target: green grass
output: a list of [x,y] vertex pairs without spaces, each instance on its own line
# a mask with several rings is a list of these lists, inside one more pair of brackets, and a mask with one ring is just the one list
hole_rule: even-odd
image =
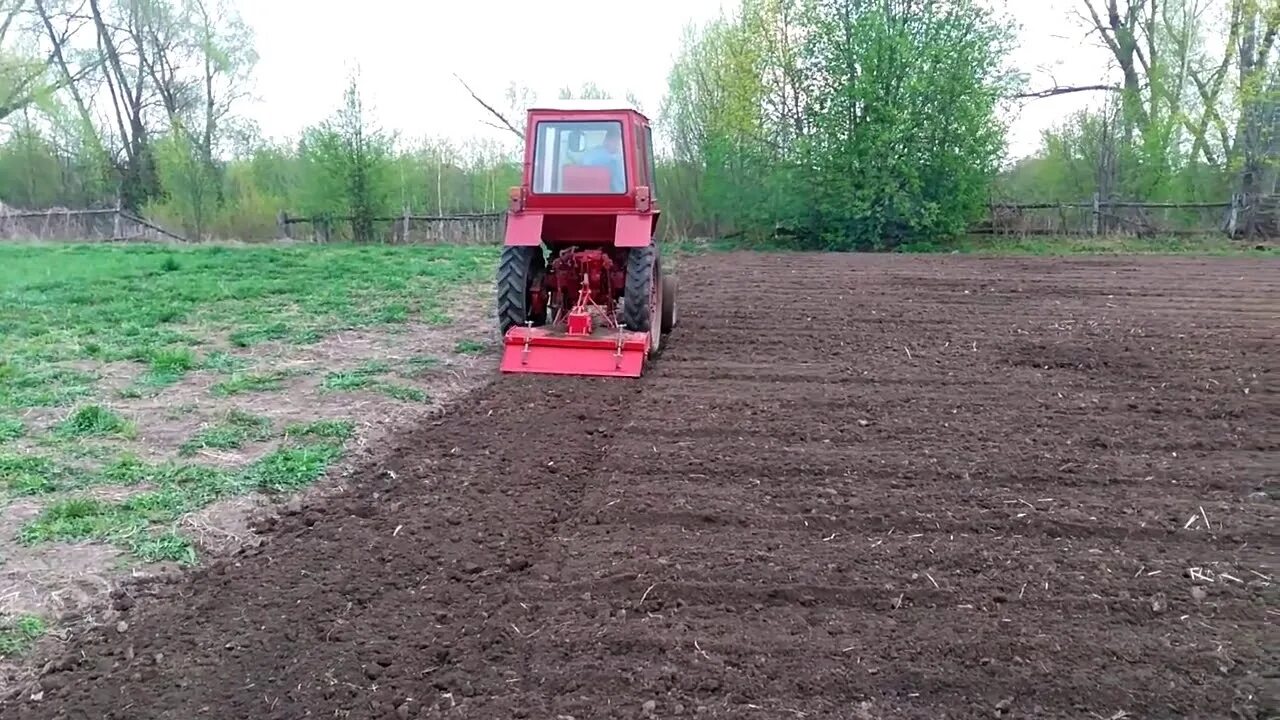
[[1231,240],[1223,236],[1208,235],[1204,236],[1169,236],[1146,238],[1128,237],[1056,236],[966,236],[950,242],[932,243],[914,243],[903,246],[899,251],[910,253],[955,253],[968,254],[1050,256],[1114,254],[1188,254],[1230,256],[1241,255],[1280,255],[1280,250],[1274,247],[1258,249],[1255,244]]
[[369,361],[358,367],[351,370],[328,373],[322,381],[322,387],[327,390],[334,391],[352,391],[365,388],[376,382],[377,377],[390,371],[390,367],[386,363],[379,361]]
[[417,356],[407,360],[399,371],[400,376],[411,378],[418,377],[426,374],[440,365],[440,359],[433,356]]
[[202,430],[182,445],[179,450],[181,455],[190,456],[204,448],[226,450],[239,449],[249,442],[261,441],[269,438],[272,433],[272,423],[268,418],[233,409],[218,423]]
[[81,407],[55,426],[54,432],[56,436],[66,439],[75,438],[90,438],[113,437],[130,438],[134,433],[134,426],[114,411],[98,405],[88,405]]
[[2,444],[23,437],[26,433],[26,426],[24,422],[17,418],[6,417],[0,416],[0,444]]
[[[310,484],[339,454],[354,425],[336,420],[288,424],[280,447],[245,468],[225,470],[178,462],[154,466],[120,454],[119,442],[137,437],[133,419],[107,406],[99,377],[119,378],[119,368],[103,369],[104,363],[126,363],[137,367],[118,394],[127,398],[161,396],[193,373],[213,373],[208,396],[219,399],[282,390],[300,371],[281,369],[249,356],[261,343],[311,344],[341,330],[372,327],[394,329],[410,322],[448,322],[452,288],[490,281],[499,250],[495,247],[275,246],[232,248],[208,245],[178,248],[160,245],[0,244],[0,445],[0,492],[5,498],[40,497],[45,510],[21,530],[24,541],[100,539],[116,542],[142,558],[190,559],[192,546],[171,528],[178,517],[229,495],[255,491],[286,492]],[[269,419],[234,410],[184,441],[179,458],[191,457],[202,449],[232,450],[277,437]],[[328,390],[363,389],[407,400],[426,400],[422,391],[383,380],[394,368],[378,361],[323,379]],[[63,419],[39,432],[20,419],[31,408],[64,408]],[[116,503],[85,495],[85,490],[106,485],[142,486],[139,493]],[[176,400],[172,405],[159,400],[167,418],[198,410],[203,401]]]
[[18,540],[26,545],[52,541],[74,542],[92,540],[112,542],[145,561],[169,560],[186,563],[195,562],[195,552],[190,542],[174,531],[173,526],[180,518],[222,499],[253,492],[278,493],[298,490],[312,484],[342,452],[340,439],[323,437],[309,443],[287,444],[240,470],[228,470],[183,463],[149,464],[129,455],[121,458],[81,484],[87,486],[117,485],[143,486],[147,489],[115,502],[84,496],[65,496],[47,504],[40,514],[19,529]]
[[459,354],[472,355],[479,355],[485,352],[487,346],[483,342],[471,339],[464,339],[458,341],[455,346],[455,352]]
[[285,371],[273,371],[268,373],[256,374],[246,374],[236,373],[231,375],[228,379],[214,384],[210,389],[215,396],[224,397],[248,393],[277,391],[284,388],[284,381],[293,375]]
[[0,618],[0,658],[10,658],[20,655],[30,648],[47,630],[44,620],[36,616],[30,615],[20,615],[20,616]]
[[349,439],[354,434],[354,425],[350,421],[340,420],[324,420],[305,423],[293,423],[287,426],[285,430],[286,437],[311,437],[342,441]]
[[7,497],[40,496],[83,485],[84,473],[69,466],[64,465],[42,455],[26,454],[0,453],[0,485]]
[[215,246],[192,247],[10,244],[0,248],[0,357],[21,370],[17,377],[0,376],[0,405],[25,406],[51,403],[14,399],[13,393],[49,384],[28,376],[52,362],[87,359],[102,361],[126,360],[144,363],[158,380],[172,379],[200,365],[200,350],[218,341],[234,347],[249,347],[266,341],[313,342],[341,329],[402,323],[417,317],[429,323],[447,318],[446,290],[459,285],[489,280],[499,248],[432,246],[396,247],[351,245],[230,248]]
[[[948,241],[928,242],[909,242],[895,249],[899,253],[920,254],[950,253],[1022,256],[1038,255],[1043,256],[1135,254],[1183,254],[1237,256],[1280,256],[1280,247],[1274,246],[1259,248],[1252,242],[1233,241],[1221,235],[1183,236],[1164,236],[1151,238],[1072,236],[1002,236],[968,235]],[[664,246],[675,261],[681,256],[693,256],[716,252],[750,250],[773,252],[802,252],[791,242],[768,239],[720,238],[722,239],[668,241]]]
[[323,389],[332,392],[348,392],[362,390],[377,392],[397,400],[413,402],[422,402],[427,400],[427,394],[419,389],[394,383],[381,379],[383,375],[390,373],[392,368],[386,362],[370,361],[359,367],[350,370],[333,372],[326,375],[321,384]]

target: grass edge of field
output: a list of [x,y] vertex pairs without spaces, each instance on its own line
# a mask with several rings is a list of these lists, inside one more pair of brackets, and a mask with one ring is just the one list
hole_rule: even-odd
[[1280,257],[1280,245],[1273,241],[1238,241],[1219,235],[1206,234],[1191,236],[1157,236],[1146,238],[1119,236],[1037,235],[1018,236],[966,235],[946,240],[909,242],[884,250],[831,249],[800,247],[793,243],[770,238],[757,239],[737,238],[682,238],[665,241],[664,245],[679,255],[697,255],[712,252],[729,252],[742,251],[794,253],[822,252],[917,255],[955,254],[981,256],[1041,256],[1045,257],[1138,255],[1169,256]]

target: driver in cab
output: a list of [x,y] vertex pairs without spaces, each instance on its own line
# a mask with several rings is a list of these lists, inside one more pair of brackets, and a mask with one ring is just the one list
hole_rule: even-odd
[[581,161],[583,165],[609,168],[611,177],[610,186],[612,192],[619,193],[625,192],[625,178],[621,146],[620,129],[611,126],[605,133],[604,139],[601,143],[584,154]]

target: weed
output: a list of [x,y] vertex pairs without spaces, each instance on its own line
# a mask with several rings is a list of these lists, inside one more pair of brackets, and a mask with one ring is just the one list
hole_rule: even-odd
[[0,443],[4,443],[10,441],[23,437],[26,433],[26,427],[24,422],[18,418],[0,417]]
[[160,385],[166,385],[175,382],[188,372],[197,366],[195,353],[189,347],[168,347],[151,351],[149,359],[150,370],[146,380],[147,384]]
[[204,369],[222,373],[229,374],[241,371],[249,366],[248,361],[221,351],[215,351],[206,356],[201,366]]
[[332,391],[351,391],[364,388],[372,383],[377,376],[387,373],[391,368],[385,363],[378,361],[370,361],[359,367],[348,371],[332,372],[326,375],[321,385],[324,389]]
[[422,402],[426,401],[428,396],[424,391],[416,388],[389,383],[381,382],[376,385],[377,390],[391,398],[403,401]]
[[412,378],[420,376],[439,366],[440,360],[433,356],[416,356],[406,361],[404,369],[399,372],[400,376]]
[[232,333],[229,339],[232,344],[238,347],[250,347],[271,340],[283,339],[291,333],[289,328],[284,322],[275,322],[267,325],[245,328]]
[[171,464],[151,465],[130,457],[122,458],[104,470],[95,483],[111,482],[130,485],[146,485],[148,489],[117,502],[110,502],[88,497],[68,497],[47,505],[41,513],[19,529],[19,541],[26,544],[54,541],[106,540],[117,544],[143,559],[194,560],[194,550],[186,540],[176,535],[155,532],[157,526],[174,523],[186,514],[197,511],[223,498],[250,492],[286,492],[300,489],[315,481],[342,452],[341,446],[333,441],[282,447],[239,471],[230,471],[198,465]]
[[55,427],[55,435],[66,438],[102,437],[106,436],[131,437],[134,431],[133,425],[111,410],[98,405],[88,405],[78,409]]
[[35,407],[51,407],[67,405],[90,394],[94,378],[85,372],[61,367],[47,366],[36,369],[28,369],[11,362],[0,361],[0,407],[22,408]]
[[77,473],[69,468],[63,467],[43,456],[26,454],[0,454],[0,483],[10,496],[28,496],[49,494],[72,486],[78,478]]
[[255,415],[234,408],[217,424],[201,431],[180,446],[179,454],[189,456],[204,448],[229,450],[241,448],[246,442],[261,441],[271,436],[272,424],[269,418]]
[[470,339],[464,339],[458,341],[455,346],[455,352],[459,354],[474,355],[479,355],[484,353],[486,349],[486,345],[482,342]]
[[287,426],[284,433],[288,437],[315,437],[333,440],[348,440],[354,432],[354,426],[350,421],[340,420],[322,420],[305,423],[294,423]]
[[33,615],[23,615],[0,619],[0,658],[9,658],[22,654],[46,632],[46,625],[43,619]]
[[225,397],[244,393],[274,391],[282,389],[284,380],[290,377],[290,373],[283,371],[274,371],[263,374],[234,374],[227,380],[214,384],[211,388],[211,392],[216,396]]

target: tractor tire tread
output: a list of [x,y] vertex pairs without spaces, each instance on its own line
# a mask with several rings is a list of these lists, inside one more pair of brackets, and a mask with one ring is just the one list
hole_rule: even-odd
[[527,295],[531,276],[541,258],[541,248],[537,246],[508,246],[503,249],[497,270],[497,283],[498,287],[497,310],[500,334],[505,335],[510,328],[516,326],[524,326],[528,318]]
[[650,304],[651,300],[650,289],[654,267],[655,246],[651,245],[645,247],[633,248],[629,251],[624,293],[623,314],[623,322],[627,329],[637,332],[649,332],[651,320]]

